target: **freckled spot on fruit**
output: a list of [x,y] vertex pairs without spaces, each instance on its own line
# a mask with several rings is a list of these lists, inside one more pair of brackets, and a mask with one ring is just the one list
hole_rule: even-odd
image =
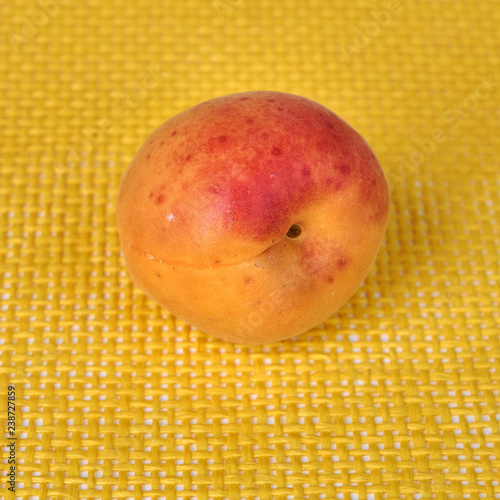
[[275,102],[275,99],[269,98],[266,100],[269,102]]
[[155,141],[153,139],[149,141],[149,144],[151,144]]
[[220,263],[220,260],[217,260],[213,263],[216,264]]
[[334,187],[336,191],[342,190],[345,185],[345,182],[343,181],[336,181]]
[[267,139],[269,136],[270,135],[266,132],[263,132],[261,135],[262,139]]
[[160,144],[161,145],[163,145],[165,141],[161,141]]
[[191,160],[192,159],[192,155],[187,155],[185,159],[186,161],[187,162]]
[[281,107],[277,107],[277,110],[281,112],[282,110],[283,112],[283,108]]
[[374,187],[376,184],[376,179],[372,179],[371,183]]
[[330,276],[328,277],[328,281],[330,284],[334,282],[334,278]]
[[326,181],[326,185],[329,186],[333,183],[333,179],[331,178],[327,178]]
[[305,166],[302,170],[303,175],[305,176],[309,176],[311,172],[309,168],[310,167]]
[[164,199],[163,195],[160,195],[156,198],[155,203],[160,204],[162,203]]
[[351,169],[348,165],[342,164],[339,169],[344,175],[348,175],[350,173]]
[[342,258],[342,250],[339,244],[332,240],[314,240],[310,238],[305,238],[297,244],[301,255],[300,265],[302,269],[306,274],[319,280],[325,283],[333,283],[328,278],[335,278],[339,272],[338,263]]
[[219,193],[221,190],[220,185],[216,184],[213,184],[209,186],[208,191],[214,194],[219,194]]
[[171,136],[175,136],[177,133],[177,131],[173,131],[171,134]]
[[247,119],[246,122],[249,124],[253,124],[254,122],[254,120],[250,118],[251,119]]
[[327,127],[331,129],[333,128],[333,124],[329,122],[326,122]]
[[249,97],[244,97],[240,98],[241,101],[245,101],[249,99]]
[[149,193],[149,198],[152,198],[154,195],[154,193],[152,192]]
[[343,268],[344,267],[346,263],[344,258],[340,258],[339,260],[338,258],[337,264],[339,269]]
[[281,150],[277,147],[274,147],[272,150],[272,154],[275,155],[279,155],[281,154]]
[[156,273],[158,278],[159,276],[160,278],[160,274]]
[[226,142],[227,138],[225,135],[222,135],[218,137],[218,141],[221,143],[222,143]]
[[147,159],[149,159],[151,156],[151,154],[148,154],[146,158]]
[[254,280],[253,278],[249,277],[245,277],[245,283],[248,284],[252,283]]

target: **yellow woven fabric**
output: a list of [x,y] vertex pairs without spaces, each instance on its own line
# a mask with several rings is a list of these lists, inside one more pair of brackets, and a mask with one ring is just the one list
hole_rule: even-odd
[[[19,498],[313,499],[500,499],[500,329],[499,306],[500,191],[499,2],[376,0],[184,0],[180,1],[58,0],[0,2],[0,130],[1,204],[0,423],[2,430],[0,497]],[[236,346],[211,338],[168,314],[132,285],[121,256],[115,221],[115,200],[121,176],[144,139],[166,119],[203,100],[234,92],[261,89],[287,91],[321,102],[354,126],[374,148],[391,185],[391,214],[385,242],[369,275],[352,300],[324,324],[291,341],[256,347]],[[8,491],[7,386],[16,387],[17,491]]]

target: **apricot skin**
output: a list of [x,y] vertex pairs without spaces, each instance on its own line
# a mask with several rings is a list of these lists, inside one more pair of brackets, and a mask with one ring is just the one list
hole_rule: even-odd
[[[366,275],[380,246],[387,224],[389,205],[388,189],[382,169],[369,146],[355,130],[328,109],[311,100],[291,94],[267,91],[256,91],[229,95],[204,102],[173,117],[153,132],[136,154],[123,178],[118,195],[117,220],[122,249],[131,277],[144,292],[175,315],[208,333],[231,342],[250,344],[278,341],[303,333],[328,318],[352,296]],[[300,227],[300,235],[286,236],[293,224]]]

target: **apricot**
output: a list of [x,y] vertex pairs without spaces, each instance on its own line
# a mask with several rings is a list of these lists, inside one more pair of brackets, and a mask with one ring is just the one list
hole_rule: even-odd
[[387,224],[389,205],[388,187],[382,170],[369,145],[351,126],[325,107],[304,97],[273,91],[256,91],[229,95],[204,102],[174,116],[153,132],[134,157],[122,180],[117,201],[117,221],[123,254],[132,279],[145,293],[176,316],[213,336],[236,343],[255,344],[282,340],[305,332],[328,318],[352,296],[365,277],[379,249]]

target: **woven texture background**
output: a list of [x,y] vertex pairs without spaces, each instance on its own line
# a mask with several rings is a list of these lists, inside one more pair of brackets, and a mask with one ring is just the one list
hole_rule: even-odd
[[[104,0],[11,0],[0,3],[0,108],[1,224],[0,419],[1,429],[0,497],[14,498],[6,489],[7,449],[7,386],[16,386],[18,498],[315,499],[500,499],[500,329],[499,306],[500,191],[499,2],[370,0],[189,0],[160,2]],[[115,201],[120,179],[132,157],[149,133],[171,116],[203,100],[233,92],[261,89],[282,90],[320,101],[352,124],[372,145],[389,179],[392,195],[391,214],[385,242],[370,273],[352,300],[328,321],[296,339],[272,345],[245,347],[219,342],[171,316],[133,287],[121,257],[115,221]]]

